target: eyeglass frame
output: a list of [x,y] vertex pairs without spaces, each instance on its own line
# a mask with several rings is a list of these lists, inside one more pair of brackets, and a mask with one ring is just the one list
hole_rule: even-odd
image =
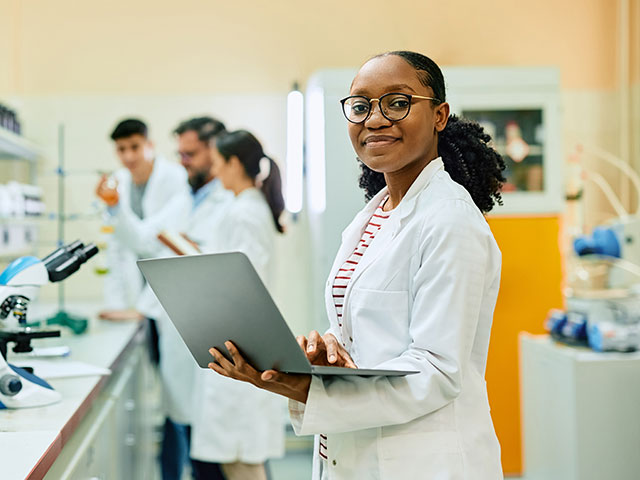
[[[439,104],[443,103],[441,100],[433,97],[415,95],[399,92],[390,92],[379,97],[371,99],[364,95],[354,95],[348,96],[340,100],[342,107],[343,114],[350,123],[357,124],[362,124],[370,117],[374,109],[373,104],[372,106],[373,101],[377,101],[381,113],[384,118],[392,122],[397,122],[405,119],[409,115],[411,108],[413,98],[420,99],[431,100]],[[408,98],[409,104],[406,114],[401,119],[390,119],[384,112],[381,106],[381,99],[391,95],[400,95]],[[368,114],[363,120],[356,122],[348,118],[344,108],[345,102],[351,98],[363,98],[368,101],[370,108]]]

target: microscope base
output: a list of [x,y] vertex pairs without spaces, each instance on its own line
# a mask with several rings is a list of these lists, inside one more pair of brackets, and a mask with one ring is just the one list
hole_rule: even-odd
[[0,359],[0,375],[3,379],[9,377],[20,384],[19,392],[11,394],[7,391],[4,392],[0,391],[0,410],[5,409],[9,409],[30,408],[44,406],[59,402],[62,398],[60,393],[56,391],[44,380],[22,369],[6,363],[4,359]]

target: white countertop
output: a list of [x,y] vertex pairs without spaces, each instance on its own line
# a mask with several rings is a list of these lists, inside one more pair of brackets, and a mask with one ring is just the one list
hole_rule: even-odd
[[[56,404],[39,408],[11,410],[0,410],[0,464],[2,468],[1,477],[7,479],[40,478],[46,473],[108,380],[107,376],[87,376],[84,377],[53,379],[48,382],[62,395],[62,400]],[[60,362],[79,361],[110,369],[116,368],[122,354],[137,332],[141,332],[140,324],[136,322],[108,322],[91,318],[88,330],[82,335],[74,335],[70,330],[62,328],[62,337],[33,340],[32,346],[37,347],[68,345],[71,349],[71,353],[68,357],[51,359],[51,362]],[[9,344],[9,362],[16,361],[17,356],[10,351],[13,344]],[[19,357],[22,364],[24,357]]]
[[520,340],[529,343],[545,350],[548,355],[554,355],[569,358],[575,361],[582,362],[608,362],[636,360],[640,360],[640,352],[617,352],[613,351],[609,352],[598,352],[587,347],[567,345],[553,340],[548,334],[536,335],[525,332],[520,332]]

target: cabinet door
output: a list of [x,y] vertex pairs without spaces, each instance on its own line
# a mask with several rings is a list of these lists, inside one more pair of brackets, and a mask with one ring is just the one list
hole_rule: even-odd
[[112,463],[104,457],[111,451],[112,440],[114,433],[114,402],[108,398],[96,402],[77,430],[45,477],[45,480],[85,480],[91,478],[106,479],[115,478],[112,469]]
[[105,390],[101,393],[64,448],[45,478],[49,480],[126,479],[141,479],[150,478],[155,458],[155,452],[153,442],[153,415],[150,397],[153,393],[153,377],[145,350],[139,343],[131,347],[127,356],[115,369]]
[[108,401],[108,409],[105,416],[100,419],[100,426],[97,430],[95,435],[88,445],[85,453],[79,463],[78,467],[70,478],[72,480],[106,480],[114,478],[114,463],[110,457],[112,440],[114,433],[113,429],[114,407],[113,402]]
[[135,412],[134,416],[136,440],[135,451],[135,462],[136,470],[135,478],[140,479],[151,478],[157,454],[157,450],[154,440],[155,425],[159,408],[159,386],[146,350],[141,347],[139,359],[136,365],[135,378]]
[[135,456],[137,439],[136,434],[136,411],[139,407],[135,394],[136,390],[136,374],[139,351],[135,351],[131,356],[124,367],[111,393],[111,397],[114,403],[114,422],[115,432],[112,451],[117,460],[115,478],[136,478],[135,472],[136,462]]
[[112,397],[115,403],[114,410],[114,421],[116,432],[114,449],[117,453],[118,461],[117,470],[118,478],[130,478],[141,479],[148,478],[153,467],[155,451],[153,447],[153,419],[149,397],[153,377],[149,371],[150,367],[146,351],[140,345],[132,353],[112,393]]

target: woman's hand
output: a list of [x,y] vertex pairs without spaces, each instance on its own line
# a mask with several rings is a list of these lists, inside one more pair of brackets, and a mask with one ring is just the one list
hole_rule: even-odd
[[301,336],[297,336],[298,343],[306,355],[311,364],[322,366],[333,366],[351,368],[357,368],[346,349],[341,345],[334,335],[330,333],[322,336],[315,330],[310,333],[308,338]]
[[257,387],[286,397],[306,404],[309,388],[311,381],[311,375],[305,374],[287,374],[273,370],[267,370],[263,372],[258,371],[249,364],[245,360],[232,342],[228,341],[224,343],[233,360],[231,361],[224,357],[221,352],[214,348],[209,349],[210,354],[215,358],[215,362],[209,363],[209,368],[226,377],[250,383]]
[[[274,370],[258,371],[245,360],[232,342],[228,341],[224,343],[232,358],[230,362],[221,352],[214,348],[208,350],[216,360],[208,365],[214,371],[229,378],[250,383],[257,387],[306,404],[309,388],[311,381],[311,375],[305,374],[287,374]],[[312,331],[307,338],[303,336],[298,336],[297,341],[312,365],[333,366],[351,368],[357,368],[350,356],[333,334],[326,334],[322,336],[316,331]]]

